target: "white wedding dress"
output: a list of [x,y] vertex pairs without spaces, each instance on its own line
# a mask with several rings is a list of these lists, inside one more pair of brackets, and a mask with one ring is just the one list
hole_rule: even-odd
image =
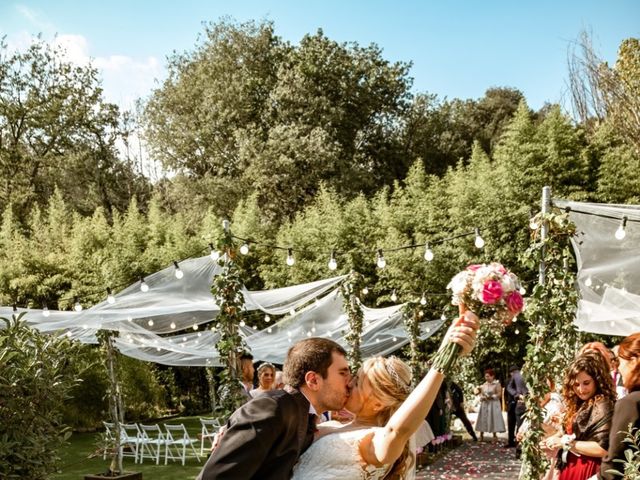
[[331,433],[325,434],[313,443],[300,458],[293,471],[293,480],[332,480],[336,479],[347,480],[381,480],[392,466],[388,465],[379,467],[363,464],[359,450],[359,442],[364,436],[372,431],[375,427],[353,430],[340,431],[336,429]]

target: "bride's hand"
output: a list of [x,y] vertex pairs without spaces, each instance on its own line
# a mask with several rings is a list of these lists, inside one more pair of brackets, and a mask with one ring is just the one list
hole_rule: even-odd
[[451,325],[444,338],[442,344],[443,346],[450,342],[458,344],[462,349],[461,355],[466,355],[470,353],[475,343],[478,328],[480,327],[479,318],[472,312],[467,310],[464,314],[461,314],[457,320]]

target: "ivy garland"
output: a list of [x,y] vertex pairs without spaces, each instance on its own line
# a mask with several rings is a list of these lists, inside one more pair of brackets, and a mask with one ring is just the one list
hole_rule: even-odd
[[232,235],[229,229],[225,228],[217,243],[217,248],[221,255],[217,262],[222,268],[220,274],[215,277],[211,289],[212,293],[220,309],[215,327],[219,334],[219,341],[215,344],[224,368],[220,375],[219,390],[219,415],[226,418],[244,402],[240,378],[241,367],[238,356],[248,348],[238,330],[244,308],[244,297],[242,293],[243,284],[239,267],[234,261],[236,254]]
[[523,464],[520,478],[528,480],[541,479],[549,466],[539,446],[543,434],[542,429],[543,410],[539,402],[548,391],[547,379],[559,377],[572,359],[577,348],[578,334],[573,324],[577,308],[578,292],[575,286],[575,276],[571,267],[575,264],[569,240],[576,234],[575,225],[570,222],[568,213],[546,213],[537,215],[536,222],[539,226],[544,221],[548,227],[547,239],[540,239],[539,230],[533,232],[533,242],[523,256],[524,264],[534,270],[543,258],[546,266],[546,278],[544,284],[537,284],[533,289],[527,303],[525,318],[529,325],[529,342],[523,371],[530,393],[526,400],[526,417],[530,423],[522,444]]
[[359,296],[364,282],[363,275],[353,271],[341,285],[341,291],[343,298],[343,304],[347,313],[349,329],[344,338],[350,347],[348,354],[348,358],[352,371],[356,372],[362,364],[362,360],[360,344],[363,327],[363,321],[364,317]]

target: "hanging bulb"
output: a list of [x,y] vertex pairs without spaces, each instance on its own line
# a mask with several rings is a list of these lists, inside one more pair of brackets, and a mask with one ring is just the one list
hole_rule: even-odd
[[77,312],[81,312],[83,309],[83,307],[79,301],[77,297],[75,299],[74,310]]
[[592,278],[589,276],[585,281],[585,286],[590,287],[592,286]]
[[295,316],[296,314],[295,308],[291,308],[289,312],[290,316]]
[[174,263],[175,270],[174,274],[177,279],[182,279],[184,275],[184,272],[181,270],[177,261],[172,262]]
[[427,243],[425,247],[424,259],[429,262],[433,260],[434,256],[433,252],[430,248],[429,244]]
[[620,224],[618,228],[615,233],[615,238],[618,240],[622,240],[625,238],[626,234],[625,227],[626,229],[627,217],[623,216]]
[[272,333],[272,327],[269,327],[267,330],[268,333]]
[[140,277],[140,290],[143,292],[148,292],[149,288],[148,284],[145,281],[144,277]]
[[365,286],[362,290],[362,295],[368,295],[369,291],[368,287]]
[[381,269],[385,268],[386,264],[386,261],[383,255],[383,253],[382,249],[378,249],[377,252],[377,262],[376,260],[377,267]]
[[396,302],[398,299],[395,288],[392,293],[390,298],[392,302]]
[[477,228],[475,228],[475,246],[479,249],[483,248],[485,244],[485,242],[480,235],[479,229]]
[[210,257],[213,261],[217,261],[220,257],[220,252],[216,249],[212,243],[209,243],[210,251]]
[[116,300],[114,296],[110,287],[109,287],[106,289],[107,293],[107,303],[110,304],[114,304]]
[[335,258],[335,251],[333,251],[332,250],[330,259],[328,263],[328,268],[333,271],[337,269],[337,262]]
[[255,331],[255,329],[256,331],[258,327],[255,325],[251,328]]
[[264,319],[266,323],[268,323],[272,320],[271,319],[269,315],[265,315]]
[[288,266],[293,266],[295,263],[295,259],[293,255],[293,251],[292,248],[288,248],[287,250],[287,254],[286,263]]
[[239,322],[239,326],[241,327],[245,327],[246,324],[244,320],[242,320]]
[[249,252],[249,245],[245,242],[240,248],[240,253],[243,255],[247,255]]
[[426,306],[427,301],[425,296],[424,293],[420,299],[420,304],[424,306],[425,304]]
[[197,331],[199,327],[198,326],[197,324],[194,324],[192,327],[193,330],[196,331]]
[[447,319],[446,315],[447,314],[443,313],[440,318],[442,319],[440,320],[444,320],[443,321]]
[[539,228],[539,224],[535,216],[531,216],[529,224],[529,228],[532,230],[536,230]]
[[520,333],[518,329],[516,329],[514,333],[517,335]]
[[397,341],[397,337],[394,336],[392,339],[393,342],[396,342]]
[[44,317],[48,317],[50,316],[50,312],[46,304],[43,305],[42,313]]
[[172,330],[176,328],[176,326],[175,322],[171,322],[170,327]]
[[154,327],[154,322],[151,318],[149,321],[148,319],[148,326],[152,327],[153,325]]

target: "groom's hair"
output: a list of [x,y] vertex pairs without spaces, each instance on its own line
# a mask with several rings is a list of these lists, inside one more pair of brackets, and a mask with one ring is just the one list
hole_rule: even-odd
[[315,337],[302,340],[293,345],[289,350],[283,366],[284,380],[286,384],[294,388],[298,388],[305,383],[305,373],[311,371],[321,374],[322,378],[327,378],[328,369],[333,360],[333,351],[345,356],[347,355],[344,348],[334,341],[326,338],[321,338]]

